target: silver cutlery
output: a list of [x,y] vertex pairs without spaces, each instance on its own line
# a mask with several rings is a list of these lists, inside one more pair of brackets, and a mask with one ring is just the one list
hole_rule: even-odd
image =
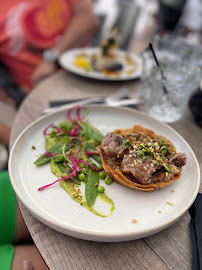
[[123,87],[113,94],[106,97],[97,97],[87,98],[82,100],[59,106],[51,108],[48,108],[43,111],[44,114],[52,113],[57,111],[61,111],[67,109],[68,109],[76,105],[83,106],[81,105],[86,105],[92,103],[101,102],[106,105],[113,106],[121,106],[142,104],[144,100],[140,98],[132,99],[128,99],[120,100],[120,99],[128,94],[128,89],[127,87]]

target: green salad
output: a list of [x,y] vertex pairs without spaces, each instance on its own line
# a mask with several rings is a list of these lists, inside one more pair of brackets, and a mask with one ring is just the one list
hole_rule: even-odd
[[[96,198],[98,197],[110,206],[110,211],[109,215],[111,215],[114,209],[114,204],[111,198],[108,197],[105,193],[105,188],[100,183],[104,179],[106,184],[111,184],[111,182],[103,169],[100,156],[96,146],[100,145],[103,138],[103,134],[87,120],[88,110],[84,107],[75,106],[67,112],[67,119],[57,125],[51,124],[46,127],[43,132],[45,140],[45,152],[33,163],[37,166],[42,166],[50,162],[51,172],[57,176],[57,180],[37,189],[40,191],[58,182],[63,189],[77,202],[81,205],[85,206],[88,210],[99,216],[104,217],[108,216],[97,211],[93,208]],[[80,187],[83,183],[85,186],[85,195],[81,192]],[[81,110],[85,110],[85,114],[83,118],[81,116]],[[71,115],[75,113],[76,117],[74,119]]]

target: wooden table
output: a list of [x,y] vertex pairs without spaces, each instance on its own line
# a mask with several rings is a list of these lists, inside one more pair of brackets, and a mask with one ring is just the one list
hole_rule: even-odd
[[[173,225],[158,234],[138,240],[118,243],[105,243],[85,241],[64,235],[46,226],[29,213],[25,207],[19,202],[23,216],[35,243],[48,266],[52,270],[65,270],[69,269],[78,270],[120,270],[125,269],[146,270],[144,269],[157,270],[178,270],[176,269],[191,270],[192,255],[190,228],[189,224],[190,220],[190,216],[187,212]],[[60,71],[48,79],[38,86],[26,99],[19,110],[12,130],[10,146],[12,146],[15,140],[22,130],[35,119],[42,115],[44,109],[48,107],[51,100],[58,100],[100,95],[104,96],[109,94],[120,88],[121,83],[112,83],[85,79],[68,73],[64,71]],[[196,126],[188,107],[183,117],[179,122],[170,125],[174,128],[185,138],[192,148],[195,153],[202,168],[202,156],[200,152],[202,148],[202,129]],[[138,96],[138,81],[132,81],[127,84],[131,91],[131,96]],[[199,191],[202,192],[202,186]]]

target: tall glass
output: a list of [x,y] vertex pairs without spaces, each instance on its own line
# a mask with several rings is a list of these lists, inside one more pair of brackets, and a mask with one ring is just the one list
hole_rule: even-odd
[[153,41],[153,46],[160,64],[160,66],[163,71],[163,78],[161,71],[154,61],[153,55],[148,51],[146,55],[146,68],[141,81],[141,86],[142,96],[145,98],[146,110],[150,115],[159,120],[165,122],[170,123],[178,121],[182,117],[184,110],[193,91],[197,89],[199,85],[200,75],[201,75],[196,60],[196,56],[198,52],[197,48],[194,48],[187,44],[185,40],[172,37],[166,37],[162,38],[158,37]]

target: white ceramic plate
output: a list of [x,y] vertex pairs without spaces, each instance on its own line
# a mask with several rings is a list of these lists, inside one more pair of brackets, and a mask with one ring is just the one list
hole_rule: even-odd
[[[98,53],[100,50],[100,48],[81,48],[77,49],[74,49],[63,53],[59,59],[59,64],[65,69],[75,74],[86,77],[96,79],[102,80],[117,81],[123,81],[127,80],[136,79],[140,77],[142,73],[142,59],[139,55],[128,53],[124,51],[118,50],[117,53],[117,59],[122,63],[124,68],[121,72],[120,76],[108,76],[103,74],[99,72],[94,71],[88,72],[83,69],[78,67],[74,65],[75,57],[83,53],[90,56],[95,53]],[[132,65],[128,65],[126,61],[126,55],[130,56],[136,63],[136,66],[134,71],[129,75],[127,73],[128,70],[133,70],[133,66]]]
[[[185,140],[175,131],[167,125],[161,123],[145,114],[132,109],[124,108],[110,107],[102,105],[98,106],[91,106],[88,120],[105,134],[112,131],[117,128],[129,128],[136,124],[140,124],[155,131],[158,134],[164,135],[172,141],[176,147],[177,151],[186,153],[187,157],[187,164],[183,169],[181,178],[169,186],[160,190],[150,193],[133,190],[114,183],[110,186],[106,186],[103,180],[103,185],[106,189],[106,194],[111,197],[115,204],[115,210],[111,216],[104,218],[97,216],[78,204],[62,189],[58,183],[41,191],[36,190],[40,187],[56,180],[56,176],[51,173],[49,163],[41,167],[36,167],[33,163],[36,159],[38,155],[44,152],[44,142],[43,131],[45,127],[51,123],[57,124],[65,119],[66,115],[66,111],[57,112],[40,118],[34,122],[23,131],[16,141],[10,153],[9,166],[9,171],[12,184],[15,191],[18,197],[31,213],[42,222],[54,229],[68,235],[84,239],[96,241],[105,241],[110,242],[131,240],[141,238],[158,232],[166,228],[172,224],[178,219],[187,211],[194,201],[198,193],[200,181],[200,175],[198,162],[192,150]],[[95,204],[95,208],[99,210],[109,212],[109,207],[97,198]],[[138,223],[132,223],[130,219],[136,219]],[[33,144],[36,148],[35,150],[31,149]]]

